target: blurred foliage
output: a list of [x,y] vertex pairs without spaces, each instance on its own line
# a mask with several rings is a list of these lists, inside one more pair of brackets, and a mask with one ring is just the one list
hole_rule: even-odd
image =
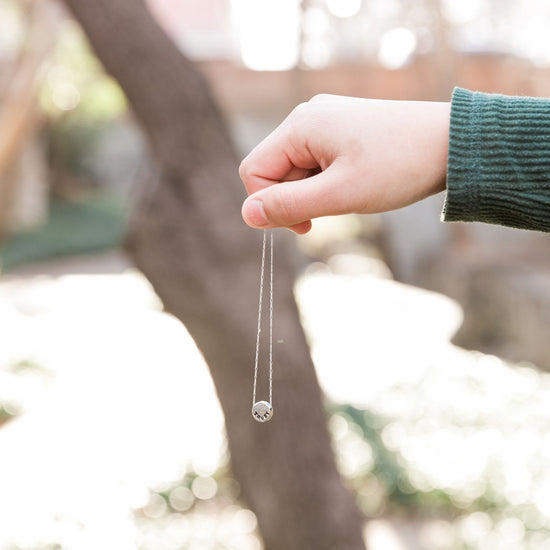
[[71,187],[78,187],[71,192],[82,192],[95,178],[89,162],[91,153],[104,135],[106,123],[92,123],[82,122],[75,113],[75,116],[68,115],[64,117],[60,117],[51,123],[47,128],[48,155],[50,166],[53,172],[53,186],[54,194],[64,194],[59,192],[59,181],[67,180],[68,174],[73,182]]
[[44,380],[53,378],[53,373],[35,361],[28,359],[22,359],[5,365],[0,365],[0,428],[8,422],[24,413],[25,409],[27,403],[31,402],[34,397],[33,392],[37,382],[39,386]]
[[[409,480],[406,466],[400,454],[390,449],[384,444],[381,434],[388,422],[370,411],[359,409],[351,405],[341,405],[330,406],[331,420],[333,424],[336,418],[340,425],[337,431],[345,430],[348,438],[354,433],[367,444],[373,459],[364,463],[364,471],[355,473],[349,480],[352,489],[357,493],[359,506],[368,517],[376,517],[388,512],[405,511],[410,514],[431,515],[435,513],[451,516],[456,513],[456,509],[449,495],[437,488],[426,492],[417,490]],[[340,463],[347,458],[341,457]],[[340,470],[346,467],[340,464]]]
[[191,550],[197,548],[214,548],[224,550],[260,549],[259,538],[255,516],[241,501],[239,484],[233,479],[226,462],[212,475],[200,475],[192,469],[180,480],[151,492],[149,500],[145,507],[135,512],[136,523],[140,531],[140,550],[156,549],[162,545],[165,549]]
[[36,374],[49,376],[53,376],[53,373],[40,364],[32,360],[28,359],[25,359],[14,363],[8,366],[5,370],[9,373],[16,375]]
[[[542,414],[550,388],[550,375],[540,374],[530,366],[507,364],[494,357],[464,351],[469,368],[457,370],[452,379],[435,366],[420,386],[410,383],[401,383],[378,396],[381,402],[396,403],[398,393],[403,403],[383,415],[377,409],[332,403],[327,404],[328,422],[339,469],[367,518],[397,519],[414,525],[414,536],[424,540],[419,547],[441,550],[486,550],[491,549],[540,550],[550,545],[550,522],[546,456],[548,452],[548,415]],[[240,547],[222,525],[238,510],[246,510],[246,505],[240,498],[238,487],[225,462],[215,473],[201,476],[191,468],[181,480],[152,491],[150,501],[136,516],[143,539],[142,550],[153,550],[161,544],[168,549],[193,549],[208,539],[208,549],[261,548],[252,542],[259,534],[249,526],[243,532],[233,533],[234,537],[249,537]],[[200,529],[204,522],[210,522],[211,530]],[[446,379],[446,388],[439,385]]]
[[10,420],[14,418],[15,418],[16,414],[10,410],[6,409],[4,405],[0,403],[0,428]]
[[91,252],[108,249],[119,245],[124,237],[126,213],[121,201],[104,194],[96,194],[77,202],[51,200],[49,219],[46,224],[29,231],[17,233],[10,237],[0,249],[0,262],[3,270],[12,269],[26,262],[41,260],[65,255]]
[[[437,361],[405,365],[407,372],[420,371],[413,376],[388,376],[385,386],[378,386],[362,406],[345,403],[327,403],[327,418],[338,467],[366,517],[388,521],[393,525],[408,524],[410,539],[420,541],[416,547],[432,550],[546,550],[550,544],[550,474],[546,465],[550,454],[550,374],[540,372],[528,364],[510,365],[495,357],[451,347],[441,349]],[[226,447],[222,443],[219,462],[208,455],[184,465],[181,478],[153,486],[140,508],[135,511],[133,524],[138,532],[140,550],[192,550],[196,549],[243,550],[261,550],[256,519],[241,497],[239,486],[230,472]],[[40,365],[26,359],[0,369],[0,402],[8,405],[3,413],[4,422],[35,402],[45,385],[52,383],[50,376],[44,377]],[[372,388],[380,377],[379,370],[371,369],[363,382]],[[161,454],[166,451],[160,446],[154,452]]]
[[125,97],[115,80],[106,75],[100,63],[91,51],[84,35],[74,22],[67,20],[62,29],[52,61],[47,71],[45,81],[40,94],[40,104],[44,113],[51,119],[64,118],[67,125],[67,118],[74,124],[78,122],[90,124],[106,122],[124,113],[126,109]]
[[[0,265],[2,270],[8,270],[24,263],[63,255],[83,253],[106,249],[119,245],[123,237],[125,224],[125,207],[121,197],[114,193],[98,192],[101,183],[94,172],[91,157],[110,123],[125,114],[127,109],[125,97],[115,80],[107,75],[91,50],[85,36],[75,22],[66,17],[60,27],[56,48],[44,71],[39,96],[39,102],[44,122],[41,132],[47,153],[51,183],[48,222],[33,229],[13,234],[0,247]],[[11,3],[10,7],[15,17],[23,8],[16,3]]]
[[54,190],[60,192],[55,183],[59,180],[67,180],[66,173],[81,179],[73,179],[72,186],[80,187],[94,176],[89,166],[90,155],[104,135],[104,131],[110,122],[123,115],[127,108],[125,97],[115,80],[106,75],[101,65],[91,50],[83,33],[74,22],[67,20],[64,25],[52,60],[46,74],[40,94],[40,104],[47,121],[46,130],[50,162],[54,173],[53,182]]
[[[460,502],[456,491],[442,484],[426,490],[419,489],[414,479],[415,473],[415,464],[384,443],[383,433],[385,428],[391,425],[391,418],[384,419],[373,413],[350,405],[335,405],[330,408],[332,421],[337,417],[340,423],[344,418],[346,435],[335,446],[336,455],[341,455],[345,439],[356,433],[372,448],[372,459],[363,473],[359,473],[348,479],[351,489],[355,491],[360,508],[370,517],[406,517],[416,522],[439,520],[445,527],[447,541],[436,548],[448,550],[482,550],[489,548],[540,549],[550,541],[550,522],[543,518],[536,493],[521,501],[506,493],[504,479],[500,487],[495,487],[494,482],[500,478],[497,463],[485,470],[479,481],[483,488],[478,495],[468,501]],[[527,466],[533,474],[543,465],[532,461],[530,456],[523,466]],[[477,429],[484,430],[482,423]],[[510,457],[502,456],[504,462]],[[461,429],[457,424],[454,429]]]

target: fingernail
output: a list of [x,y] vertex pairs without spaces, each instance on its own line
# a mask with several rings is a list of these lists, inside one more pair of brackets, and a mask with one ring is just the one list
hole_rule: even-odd
[[247,206],[246,211],[246,218],[251,224],[255,226],[260,227],[266,226],[268,222],[263,205],[263,203],[259,200],[251,200]]

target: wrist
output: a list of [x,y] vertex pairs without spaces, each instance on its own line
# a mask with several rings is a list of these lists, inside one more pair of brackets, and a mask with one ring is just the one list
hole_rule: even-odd
[[434,169],[432,180],[432,187],[429,194],[434,194],[445,190],[446,186],[449,145],[451,104],[448,102],[436,103],[434,107],[435,113],[433,136],[433,152],[434,156],[432,165]]

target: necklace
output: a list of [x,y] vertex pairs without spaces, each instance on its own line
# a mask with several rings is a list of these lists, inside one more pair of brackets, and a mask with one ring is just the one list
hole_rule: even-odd
[[[272,394],[272,378],[273,356],[273,230],[263,230],[263,238],[259,295],[258,318],[256,341],[253,390],[252,407],[252,415],[255,420],[262,423],[269,421],[273,417]],[[258,372],[260,341],[262,314],[262,300],[264,292],[264,277],[266,258],[266,245],[268,231],[270,238],[269,271],[269,400],[256,401],[256,391]]]

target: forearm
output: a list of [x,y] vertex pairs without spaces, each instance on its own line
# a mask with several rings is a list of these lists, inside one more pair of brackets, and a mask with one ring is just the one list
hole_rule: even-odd
[[550,100],[539,98],[515,97],[466,91],[458,87],[453,94],[447,172],[447,197],[442,217],[443,221],[478,221],[520,228],[550,232]]

